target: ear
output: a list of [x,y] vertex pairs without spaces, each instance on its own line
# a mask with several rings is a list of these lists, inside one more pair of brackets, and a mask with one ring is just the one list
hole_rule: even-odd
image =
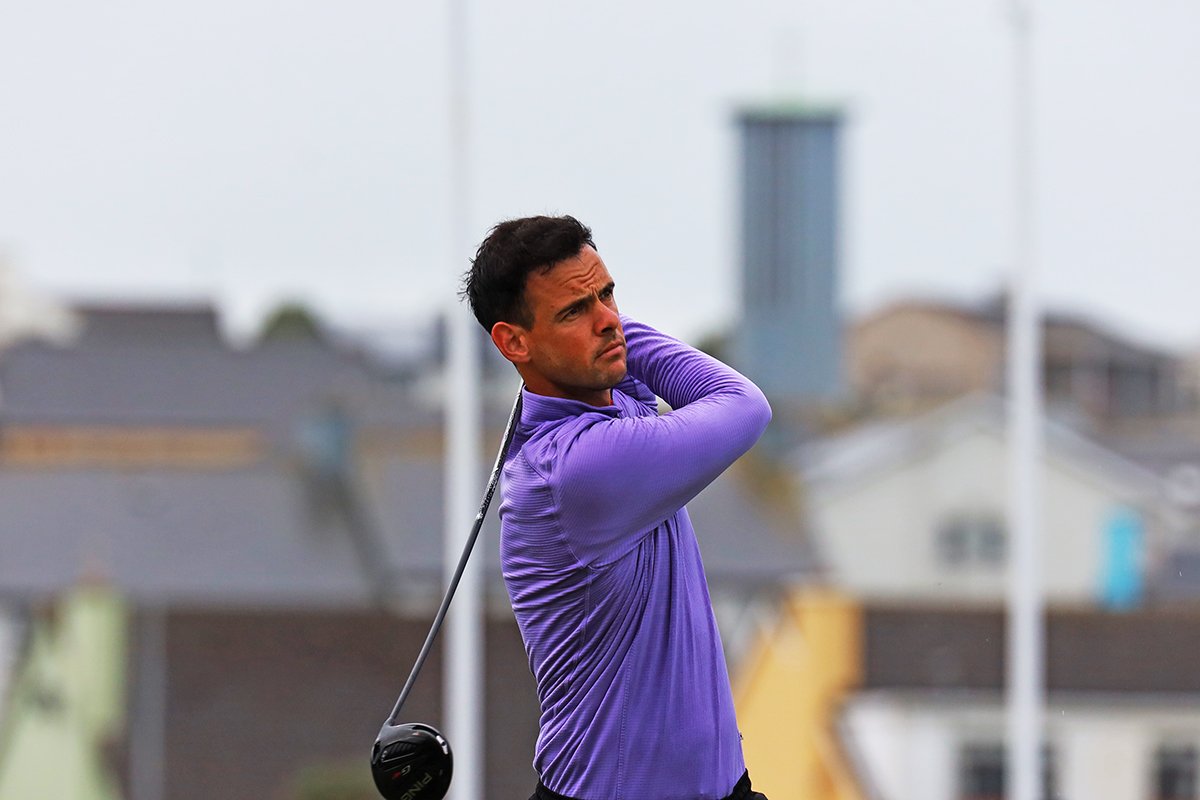
[[491,338],[496,347],[506,359],[515,364],[527,363],[530,359],[529,343],[526,330],[521,326],[501,321],[496,323],[491,330]]

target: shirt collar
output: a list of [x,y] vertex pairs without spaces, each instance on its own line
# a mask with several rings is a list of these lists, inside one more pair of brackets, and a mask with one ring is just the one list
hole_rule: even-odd
[[540,424],[570,417],[579,416],[586,413],[599,413],[613,418],[620,416],[620,409],[615,403],[605,406],[594,406],[582,401],[546,396],[531,392],[526,388],[522,388],[522,404],[521,425],[535,427]]

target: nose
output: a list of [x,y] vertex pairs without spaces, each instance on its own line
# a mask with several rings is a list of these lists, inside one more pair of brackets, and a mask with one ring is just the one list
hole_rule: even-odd
[[619,315],[616,309],[604,303],[597,303],[598,312],[595,316],[595,328],[597,333],[602,334],[607,334],[619,326]]

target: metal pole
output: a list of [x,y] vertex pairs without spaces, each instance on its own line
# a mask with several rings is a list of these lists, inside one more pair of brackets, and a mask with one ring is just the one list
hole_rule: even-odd
[[[447,316],[448,364],[445,397],[447,440],[444,557],[446,580],[450,581],[472,525],[475,500],[478,496],[479,459],[478,448],[481,438],[477,341],[473,320],[456,301],[456,292],[450,290]],[[455,770],[449,796],[454,800],[479,800],[482,796],[482,709],[482,574],[477,558],[464,572],[449,616],[444,667],[444,702],[447,736],[454,746]],[[449,12],[449,107],[451,146],[451,233],[453,274],[455,281],[466,266],[466,254],[470,253],[468,37],[469,32],[467,0],[451,0]]]
[[1014,52],[1015,215],[1014,220],[1014,261],[1007,319],[1010,460],[1009,517],[1011,545],[1007,631],[1008,773],[1012,778],[1005,791],[1010,800],[1039,800],[1044,709],[1044,606],[1041,573],[1041,507],[1039,485],[1043,452],[1040,319],[1034,259],[1034,203],[1032,147],[1033,115],[1033,91],[1031,57],[1031,12],[1026,0],[1013,0]]

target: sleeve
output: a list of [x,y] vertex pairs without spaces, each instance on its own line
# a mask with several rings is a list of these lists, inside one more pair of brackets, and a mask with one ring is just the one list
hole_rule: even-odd
[[580,430],[562,454],[552,489],[558,497],[563,527],[577,556],[586,564],[597,565],[620,554],[650,530],[674,514],[754,444],[768,425],[772,413],[764,395],[752,382],[721,362],[644,324],[622,316],[627,348],[628,373],[653,395],[661,396],[674,409],[663,415],[603,419]]

